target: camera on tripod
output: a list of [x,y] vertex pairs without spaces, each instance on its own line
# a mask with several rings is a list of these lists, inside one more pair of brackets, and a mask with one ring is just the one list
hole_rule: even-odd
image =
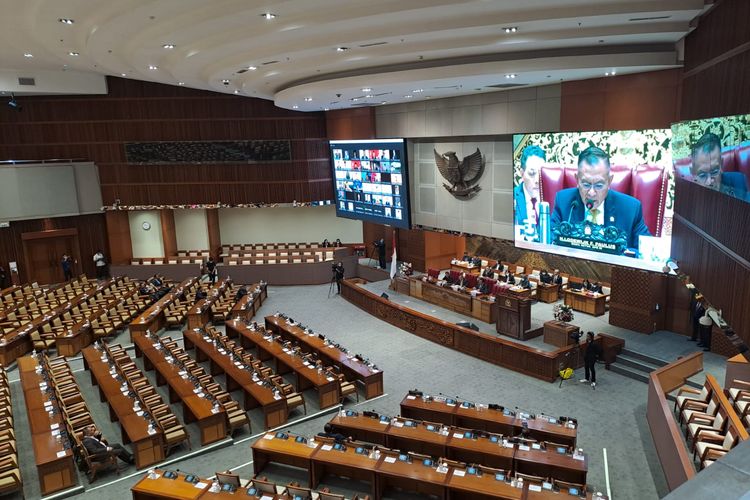
[[580,343],[580,339],[583,334],[584,333],[580,330],[576,330],[576,331],[570,333],[569,335],[570,339],[574,341],[576,344]]

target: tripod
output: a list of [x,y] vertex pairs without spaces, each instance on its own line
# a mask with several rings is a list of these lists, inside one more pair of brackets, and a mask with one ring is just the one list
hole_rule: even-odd
[[[373,243],[369,256],[368,267],[371,267],[372,265],[373,260],[375,260],[374,256],[376,251],[376,247]],[[379,264],[379,259],[378,261],[378,266]]]
[[336,273],[334,273],[331,279],[329,287],[328,296],[329,300],[331,297],[332,291],[334,284],[337,280],[337,278]]

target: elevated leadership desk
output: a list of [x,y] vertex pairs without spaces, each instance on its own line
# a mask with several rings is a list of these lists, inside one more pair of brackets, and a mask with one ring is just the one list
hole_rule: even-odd
[[407,293],[411,296],[474,318],[487,323],[495,323],[497,316],[494,300],[490,299],[490,295],[482,294],[473,295],[467,291],[454,290],[449,287],[442,287],[428,281],[424,281],[420,278],[411,277],[404,279],[400,279],[408,282],[408,288],[397,285],[397,291]]
[[598,293],[583,291],[577,291],[569,289],[564,289],[564,304],[570,306],[575,310],[596,316],[604,315],[607,295]]

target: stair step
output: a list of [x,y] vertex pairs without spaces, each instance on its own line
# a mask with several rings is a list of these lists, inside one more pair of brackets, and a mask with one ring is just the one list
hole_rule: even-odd
[[634,351],[627,349],[623,349],[621,353],[626,356],[639,360],[654,366],[659,367],[667,365],[669,361],[657,358]]
[[619,358],[618,362],[610,365],[610,370],[614,372],[641,382],[648,383],[649,378],[648,374],[642,371],[629,367],[619,364]]
[[647,374],[659,368],[659,366],[648,363],[636,358],[634,358],[628,355],[618,354],[617,358],[616,363],[622,366],[626,366],[633,369],[643,372]]

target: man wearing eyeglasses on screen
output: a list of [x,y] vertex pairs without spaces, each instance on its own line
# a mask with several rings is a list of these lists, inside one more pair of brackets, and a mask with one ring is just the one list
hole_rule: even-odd
[[705,186],[739,198],[746,198],[747,192],[747,181],[743,172],[724,172],[722,163],[721,144],[719,137],[715,134],[709,132],[704,134],[691,148],[691,172],[693,181]]
[[576,178],[578,187],[563,189],[557,193],[552,214],[552,226],[553,230],[563,221],[574,223],[588,221],[603,226],[613,226],[623,231],[627,237],[628,248],[637,250],[639,242],[638,237],[642,235],[651,236],[643,218],[641,202],[635,197],[609,189],[614,175],[610,172],[610,163],[608,154],[598,147],[590,146],[579,154]]

